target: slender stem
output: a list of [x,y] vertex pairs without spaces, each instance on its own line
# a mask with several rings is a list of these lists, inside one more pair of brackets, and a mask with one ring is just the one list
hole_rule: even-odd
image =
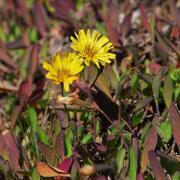
[[103,68],[99,69],[98,68],[98,72],[94,80],[90,86],[90,88],[92,88],[100,75],[103,71]]

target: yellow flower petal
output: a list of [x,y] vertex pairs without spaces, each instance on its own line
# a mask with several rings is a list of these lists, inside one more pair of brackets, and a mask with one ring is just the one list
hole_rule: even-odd
[[116,58],[115,54],[111,53],[109,53],[109,50],[113,49],[113,45],[112,44],[106,36],[102,36],[99,32],[95,31],[92,34],[91,31],[89,29],[85,32],[82,28],[78,33],[75,33],[75,37],[72,37],[70,38],[72,42],[71,47],[71,48],[77,52],[78,52],[78,54],[83,60],[85,65],[88,66],[93,62],[98,68],[100,68],[99,64],[101,64],[105,65],[106,63],[110,63],[111,61],[112,60]]
[[74,53],[68,53],[70,54],[64,53],[61,56],[58,52],[54,57],[52,57],[50,62],[49,63],[45,61],[42,62],[42,67],[48,71],[45,77],[48,79],[53,80],[51,81],[55,84],[59,84],[63,83],[65,91],[69,91],[69,85],[73,83],[73,81],[77,80],[78,78],[78,74],[83,70],[84,66],[82,65],[83,61]]
[[64,85],[64,89],[67,93],[69,90],[69,84],[65,82],[63,83]]

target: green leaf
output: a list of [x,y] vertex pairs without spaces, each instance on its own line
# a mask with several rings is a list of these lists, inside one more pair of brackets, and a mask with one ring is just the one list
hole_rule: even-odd
[[162,122],[160,126],[161,133],[162,133],[165,140],[167,142],[171,139],[172,135],[172,129],[171,124],[169,120],[165,120],[167,121]]
[[38,126],[37,121],[37,115],[36,110],[32,107],[31,106],[28,110],[29,124],[31,128],[31,130],[35,132],[36,131]]
[[66,157],[70,157],[72,154],[72,148],[73,150],[72,146],[73,134],[72,129],[69,129],[65,136],[65,141],[66,153]]
[[90,142],[92,139],[92,135],[90,134],[88,134],[84,136],[81,141],[82,144],[86,144]]
[[46,144],[48,143],[48,138],[46,134],[42,128],[39,128],[38,131],[38,140]]
[[37,31],[35,27],[28,29],[29,39],[31,43],[35,43],[37,40],[38,36]]
[[84,127],[78,127],[77,130],[77,136],[80,137],[81,137],[84,129]]
[[164,83],[163,92],[163,96],[166,106],[169,108],[171,104],[172,98],[172,94],[173,90],[172,81],[169,74],[166,76],[166,78]]
[[107,36],[106,29],[104,25],[104,23],[98,22],[95,24],[97,30],[102,34],[106,36]]
[[138,82],[139,78],[137,74],[138,73],[134,73],[131,79],[130,84],[132,91],[133,95],[134,94],[138,86]]
[[100,126],[100,121],[97,121],[96,124],[96,133],[98,134],[100,132],[101,124]]
[[40,180],[40,176],[36,168],[33,168],[32,175],[32,180]]
[[179,100],[180,100],[180,85],[179,83],[175,89],[174,94],[174,100],[175,102]]
[[133,115],[132,120],[132,125],[134,126],[138,125],[141,121],[143,117],[144,113],[144,111],[139,111],[141,112],[137,112],[137,113]]
[[117,153],[116,158],[117,172],[120,173],[120,172],[123,167],[124,160],[125,156],[125,152],[126,153],[124,148],[122,147]]
[[4,33],[4,29],[1,25],[0,28],[0,40],[3,42],[5,42],[6,38],[5,31]]
[[133,147],[130,147],[129,158],[129,169],[128,173],[131,180],[136,180],[137,174],[137,162],[135,152]]
[[180,178],[180,172],[176,171],[178,172],[175,172],[172,178],[172,180],[179,180]]
[[129,142],[131,142],[131,140],[132,134],[128,132],[127,131],[124,135],[124,139]]

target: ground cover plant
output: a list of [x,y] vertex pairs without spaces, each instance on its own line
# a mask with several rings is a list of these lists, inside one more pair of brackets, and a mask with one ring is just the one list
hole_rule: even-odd
[[169,0],[89,0],[0,0],[0,7],[0,153],[0,179],[30,179],[34,180],[43,179],[85,179],[104,180],[108,179],[133,180],[153,179],[162,180],[170,179],[175,180],[180,180],[180,116],[179,112],[180,102],[180,17],[179,13],[180,5],[179,1]]

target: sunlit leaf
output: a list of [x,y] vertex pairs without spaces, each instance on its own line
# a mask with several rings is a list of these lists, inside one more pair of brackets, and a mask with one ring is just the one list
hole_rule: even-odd
[[33,132],[37,131],[38,126],[37,119],[37,115],[35,109],[32,107],[30,107],[27,112],[28,114],[29,119],[27,120],[29,120],[29,124],[32,130],[33,131],[35,131]]
[[125,156],[125,152],[126,153],[124,148],[122,147],[117,153],[116,158],[117,172],[120,172],[123,166]]
[[133,147],[130,147],[129,154],[129,169],[128,173],[131,180],[136,180],[137,174],[137,161],[134,149]]
[[82,144],[86,144],[90,142],[92,139],[92,135],[90,134],[88,134],[84,136],[81,141]]

